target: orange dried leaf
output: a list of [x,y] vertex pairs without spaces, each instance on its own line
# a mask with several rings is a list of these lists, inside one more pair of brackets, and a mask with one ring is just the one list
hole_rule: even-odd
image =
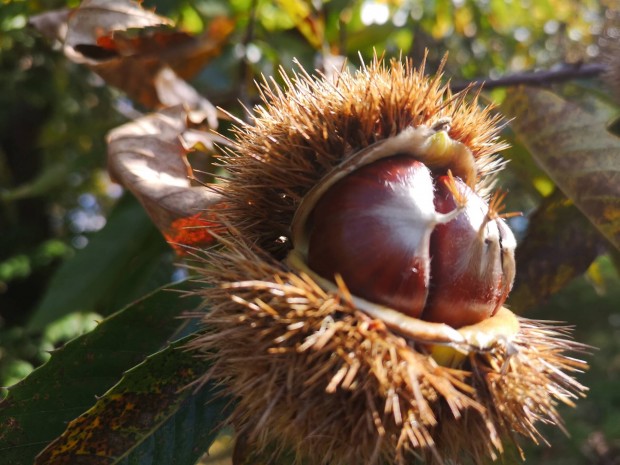
[[168,231],[163,234],[167,241],[179,255],[187,254],[189,248],[202,247],[212,245],[216,240],[213,234],[217,234],[223,232],[223,227],[213,212],[206,212],[202,213],[198,213],[190,217],[184,218],[180,218],[172,222]]
[[160,71],[165,68],[170,68],[184,80],[194,76],[214,57],[218,55],[234,28],[235,21],[224,17],[214,19],[203,35],[195,36],[172,29],[172,21],[143,8],[139,2],[128,0],[84,0],[80,6],[70,12],[63,10],[48,13],[32,19],[31,24],[49,37],[64,40],[64,52],[72,61],[86,65],[111,85],[120,88],[132,98],[148,108],[157,108],[167,104],[159,98],[155,80]]
[[[184,227],[183,221],[204,213],[220,202],[220,196],[204,186],[192,186],[193,174],[186,157],[187,151],[183,146],[182,139],[184,132],[188,130],[187,116],[189,112],[182,106],[176,106],[135,120],[111,131],[108,136],[108,167],[112,178],[131,191],[141,202],[157,227],[167,237],[175,230]],[[188,244],[183,237],[175,233],[170,241]],[[209,140],[210,134],[203,131],[204,140]],[[187,230],[184,235],[191,235]],[[179,223],[174,223],[178,220],[184,220]]]

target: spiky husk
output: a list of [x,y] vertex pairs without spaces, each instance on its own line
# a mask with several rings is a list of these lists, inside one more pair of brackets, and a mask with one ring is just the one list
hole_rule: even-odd
[[497,139],[499,117],[491,115],[491,108],[479,108],[476,97],[470,102],[464,101],[465,94],[452,95],[448,87],[441,85],[440,75],[430,80],[424,73],[424,66],[416,70],[410,62],[393,61],[387,68],[381,60],[375,60],[370,66],[355,73],[341,72],[336,82],[313,78],[302,70],[291,79],[281,73],[287,87],[285,91],[272,81],[266,81],[261,88],[264,105],[256,108],[252,125],[241,123],[235,130],[234,149],[220,159],[231,175],[215,188],[227,198],[226,221],[241,232],[248,241],[281,258],[289,246],[280,239],[288,235],[293,216],[301,199],[330,169],[369,145],[396,135],[408,127],[429,126],[446,117],[451,117],[450,137],[465,144],[475,156],[478,173],[478,191],[484,195],[492,180],[492,175],[502,164],[495,154],[506,146]]
[[231,177],[216,187],[226,199],[221,219],[228,229],[219,237],[221,246],[202,252],[206,267],[198,266],[206,285],[203,294],[210,308],[204,319],[206,331],[190,345],[214,363],[203,379],[219,379],[237,400],[231,422],[259,451],[292,448],[301,462],[339,464],[407,463],[413,454],[428,463],[450,460],[460,462],[469,457],[479,464],[487,457],[496,458],[503,450],[502,440],[520,435],[541,440],[535,424],[540,421],[561,424],[555,404],[569,403],[585,389],[566,373],[582,370],[586,365],[564,354],[584,348],[566,338],[565,329],[521,319],[519,334],[484,351],[470,351],[458,368],[440,366],[429,353],[431,347],[405,339],[356,308],[345,290],[326,292],[306,274],[287,268],[282,259],[290,247],[287,240],[292,219],[301,199],[330,169],[370,144],[393,136],[409,126],[430,125],[447,115],[452,118],[450,137],[465,144],[476,158],[479,193],[488,187],[488,176],[502,164],[494,155],[503,146],[496,138],[497,119],[476,104],[451,95],[438,79],[429,79],[409,64],[393,61],[388,68],[379,60],[355,74],[341,73],[336,82],[313,78],[301,71],[283,90],[274,84],[262,86],[265,106],[257,108],[253,124],[236,128],[235,148],[222,159]]
[[503,451],[502,440],[508,438],[516,443],[516,435],[526,436],[537,442],[542,439],[535,426],[540,421],[562,425],[556,407],[559,401],[570,405],[585,389],[567,373],[584,370],[585,364],[564,354],[584,348],[566,338],[566,328],[521,319],[521,330],[514,339],[483,353],[470,353],[461,368],[440,367],[422,346],[409,343],[360,311],[339,294],[325,292],[307,276],[289,270],[238,238],[224,239],[225,250],[208,252],[209,273],[205,275],[206,294],[211,308],[205,322],[209,331],[192,342],[192,348],[212,353],[213,366],[204,379],[219,379],[238,402],[230,421],[259,449],[269,450],[274,444],[295,449],[299,461],[324,464],[406,463],[412,454],[431,464],[451,460],[459,463],[468,457],[481,464],[487,457],[495,458]]

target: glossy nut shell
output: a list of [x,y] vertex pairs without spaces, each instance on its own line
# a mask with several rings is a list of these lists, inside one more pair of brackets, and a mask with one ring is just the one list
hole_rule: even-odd
[[312,215],[308,259],[309,267],[327,279],[331,279],[338,273],[353,294],[368,300],[391,307],[413,317],[420,317],[425,306],[429,282],[429,244],[436,217],[433,199],[433,183],[430,171],[424,164],[406,156],[395,156],[366,165],[335,184],[318,202]]
[[454,182],[466,204],[461,214],[449,223],[437,225],[431,237],[432,283],[428,303],[423,315],[424,320],[446,323],[456,328],[476,323],[494,315],[504,302],[508,293],[504,291],[505,278],[502,263],[502,234],[512,234],[508,228],[500,230],[499,223],[504,221],[500,218],[489,218],[489,205],[464,183],[458,179],[450,181],[447,176],[437,178],[437,189],[435,197],[435,206],[438,212],[445,213],[454,210],[457,206],[456,199],[448,186],[448,182]]

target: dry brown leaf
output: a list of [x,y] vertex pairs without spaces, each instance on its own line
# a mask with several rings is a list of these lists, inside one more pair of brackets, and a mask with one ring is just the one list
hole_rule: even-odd
[[184,33],[176,32],[146,31],[144,36],[129,40],[114,32],[110,37],[98,39],[101,45],[98,50],[106,56],[101,50],[115,54],[97,62],[90,62],[89,67],[99,74],[107,82],[123,90],[132,98],[150,108],[155,108],[166,103],[161,100],[155,85],[155,79],[162,69],[170,67],[181,79],[190,79],[209,61],[220,53],[221,47],[234,27],[233,23],[224,17],[214,20],[206,32],[196,37]]
[[218,116],[217,109],[193,87],[183,80],[168,66],[164,66],[156,75],[154,79],[154,85],[159,101],[165,106],[172,106],[184,104],[193,110],[196,110],[205,115],[209,127],[213,128],[217,128],[218,122]]
[[221,48],[234,28],[234,21],[223,17],[214,19],[205,32],[200,37],[171,29],[172,21],[142,8],[139,2],[128,0],[85,0],[79,7],[68,14],[62,10],[47,13],[31,19],[30,24],[48,36],[62,39],[64,29],[64,53],[73,61],[87,66],[102,77],[108,83],[123,90],[134,100],[149,108],[158,108],[166,103],[160,100],[154,80],[163,68],[170,68],[182,79],[189,79],[202,69],[207,62],[220,53]]
[[97,48],[99,38],[106,36],[112,32],[136,28],[143,28],[166,25],[173,26],[172,21],[142,8],[139,2],[128,0],[84,0],[76,10],[69,17],[67,33],[65,39],[65,53],[75,61],[94,65],[98,62],[78,51],[79,47],[92,46]]
[[[198,246],[207,244],[213,240],[209,230],[216,227],[212,210],[220,201],[220,196],[203,186],[192,186],[193,175],[186,158],[188,142],[183,140],[183,134],[190,129],[187,122],[188,111],[185,107],[178,105],[138,119],[113,130],[108,134],[108,167],[112,178],[131,191],[140,201],[156,225],[168,240],[174,245]],[[209,133],[204,132],[203,143],[211,137]]]
[[46,12],[30,17],[28,23],[32,27],[33,27],[50,40],[55,40],[64,41],[67,30],[67,24],[70,15],[73,10],[68,8],[62,8],[64,9],[55,10]]

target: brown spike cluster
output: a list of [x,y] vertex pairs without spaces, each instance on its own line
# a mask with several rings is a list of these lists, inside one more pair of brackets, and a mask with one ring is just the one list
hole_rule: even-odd
[[[479,463],[502,454],[505,439],[518,445],[519,435],[542,441],[535,424],[540,421],[562,425],[556,409],[558,403],[570,404],[586,390],[570,376],[587,366],[568,355],[586,348],[571,341],[565,328],[518,318],[501,305],[511,285],[511,234],[498,218],[500,198],[485,208],[493,175],[503,164],[495,154],[505,146],[496,139],[498,118],[461,95],[451,95],[438,77],[431,79],[408,63],[377,61],[355,73],[343,71],[335,82],[313,77],[302,71],[286,82],[284,90],[273,82],[262,85],[264,104],[255,110],[253,125],[240,124],[235,131],[234,148],[221,159],[231,175],[214,188],[226,198],[226,208],[220,215],[227,232],[217,234],[221,245],[203,252],[206,267],[201,266],[208,312],[203,318],[206,330],[190,346],[214,362],[204,379],[219,379],[237,400],[230,421],[258,454],[293,450],[299,459],[309,463],[340,465],[410,463],[415,456],[428,463],[473,461]],[[453,197],[453,211],[439,212],[433,206],[434,187],[421,193],[431,196],[413,209],[434,231],[435,225],[459,229],[470,215],[482,218],[472,233],[458,235],[481,242],[476,250],[495,244],[497,249],[484,266],[472,265],[470,254],[456,277],[479,280],[498,275],[501,282],[491,306],[492,316],[464,326],[424,321],[424,298],[420,315],[354,293],[346,275],[320,273],[306,260],[320,200],[338,191],[339,182],[358,172],[363,174],[376,165],[391,170],[403,156],[415,159],[414,180],[421,162],[436,184],[441,178],[446,196]],[[436,241],[421,232],[414,244],[423,256]],[[429,302],[439,302],[442,290],[434,288],[431,269]],[[393,174],[380,181],[387,186],[410,175]]]
[[226,217],[249,241],[278,256],[283,252],[280,236],[286,236],[301,198],[326,174],[338,164],[370,145],[398,134],[408,127],[431,126],[447,118],[451,119],[449,136],[467,146],[475,158],[478,190],[485,194],[493,179],[488,176],[500,168],[502,163],[495,154],[507,146],[497,139],[499,117],[492,116],[489,108],[481,109],[476,100],[465,102],[462,94],[452,95],[447,86],[441,86],[440,75],[430,80],[424,73],[424,65],[416,70],[410,62],[393,61],[389,66],[376,60],[372,65],[353,74],[346,72],[340,74],[336,82],[313,78],[302,70],[291,79],[282,71],[282,76],[287,86],[285,91],[272,80],[264,82],[261,92],[265,104],[256,108],[252,125],[241,123],[235,130],[236,147],[221,160],[232,176],[216,188],[230,199],[231,208]]

